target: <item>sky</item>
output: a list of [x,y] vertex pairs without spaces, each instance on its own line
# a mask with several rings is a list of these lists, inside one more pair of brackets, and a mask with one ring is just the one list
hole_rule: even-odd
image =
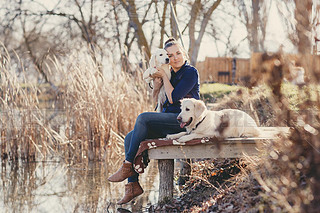
[[[273,0],[269,0],[272,2],[269,17],[268,16],[267,32],[265,40],[265,46],[267,51],[273,52],[278,51],[282,44],[285,52],[295,53],[296,49],[287,38],[283,24],[281,22],[280,16],[278,12],[277,6]],[[218,57],[219,55],[223,55],[225,51],[224,44],[220,42],[215,43],[213,38],[208,36],[203,38],[200,49],[199,54],[198,61],[203,61],[207,57]],[[234,44],[237,44],[246,37],[247,32],[244,26],[239,21],[239,24],[233,24],[234,32],[233,38]],[[238,56],[240,58],[249,58],[250,54],[247,41],[243,41],[239,47],[240,50]],[[41,2],[49,9],[54,7],[57,1],[53,0],[43,0],[39,2]],[[188,46],[188,37],[186,34],[183,38],[183,43]],[[221,22],[222,25],[226,23]],[[220,27],[223,29],[225,26]],[[233,21],[238,21],[236,20],[230,20]]]
[[[274,52],[278,51],[281,44],[284,45],[284,52],[294,52],[295,50],[294,46],[288,41],[287,37],[281,22],[281,18],[279,14],[275,3],[272,1],[270,12],[268,19],[267,28],[267,32],[265,40],[265,46],[267,51]],[[217,53],[213,50],[214,48],[212,43],[212,39],[209,38],[205,38],[202,44],[201,51],[198,60],[204,60],[206,56],[209,57],[218,57]],[[237,35],[236,39],[240,40],[246,37],[247,32],[243,25],[239,23],[239,25],[234,25],[239,27],[235,29],[235,34]],[[247,51],[247,46],[244,45],[243,50],[238,52],[240,52],[239,57],[242,58],[249,58],[251,53]],[[224,51],[221,45],[220,47],[221,52]]]

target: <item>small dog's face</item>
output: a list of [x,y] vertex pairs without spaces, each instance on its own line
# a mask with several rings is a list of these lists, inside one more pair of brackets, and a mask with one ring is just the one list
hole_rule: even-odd
[[156,66],[160,66],[164,64],[169,64],[169,58],[167,54],[167,51],[163,49],[157,49],[151,57],[150,62],[150,66],[152,67]]
[[198,122],[201,115],[206,109],[206,107],[203,101],[198,100],[191,98],[192,99],[186,98],[188,99],[183,99],[181,102],[181,112],[178,116],[177,119],[180,124],[180,127],[182,128],[186,127],[187,129],[188,127],[193,128],[197,122]]

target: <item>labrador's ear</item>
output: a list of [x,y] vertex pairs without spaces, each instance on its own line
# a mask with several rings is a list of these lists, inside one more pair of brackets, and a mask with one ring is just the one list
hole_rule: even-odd
[[149,61],[149,66],[153,68],[156,66],[156,59],[155,55],[151,55],[151,57]]
[[206,107],[203,101],[199,100],[194,100],[195,111],[195,115],[196,117],[200,117],[202,113],[206,110]]

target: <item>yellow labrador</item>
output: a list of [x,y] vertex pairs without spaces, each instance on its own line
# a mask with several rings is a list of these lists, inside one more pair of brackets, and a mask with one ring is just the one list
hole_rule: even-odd
[[[146,82],[150,84],[152,84],[154,79],[154,75],[158,70],[154,67],[161,67],[165,72],[169,79],[171,78],[171,74],[169,64],[169,58],[165,49],[157,49],[151,57],[149,63],[149,68],[144,72],[143,77]],[[164,91],[164,86],[162,86],[158,95],[157,100],[157,112],[161,112],[163,107],[162,106],[166,99],[165,90]]]
[[242,111],[234,109],[226,109],[218,111],[212,111],[207,109],[203,101],[197,100],[192,98],[190,99],[183,99],[181,102],[181,112],[176,119],[179,121],[181,128],[186,128],[186,132],[182,132],[177,134],[167,135],[167,139],[175,139],[181,143],[197,138],[210,137],[208,138],[215,137],[221,138],[234,137],[239,137],[258,136],[260,133],[256,123],[248,114]]

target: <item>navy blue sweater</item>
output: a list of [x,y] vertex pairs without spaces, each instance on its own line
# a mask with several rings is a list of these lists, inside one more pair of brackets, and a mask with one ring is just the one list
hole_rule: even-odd
[[171,77],[170,81],[172,85],[174,88],[171,95],[172,96],[173,104],[170,104],[167,98],[163,106],[163,111],[161,112],[179,113],[181,111],[180,106],[180,100],[184,98],[191,98],[200,99],[199,90],[200,92],[200,87],[198,70],[194,67],[185,62],[185,64],[178,70],[180,71],[175,72],[171,69]]

